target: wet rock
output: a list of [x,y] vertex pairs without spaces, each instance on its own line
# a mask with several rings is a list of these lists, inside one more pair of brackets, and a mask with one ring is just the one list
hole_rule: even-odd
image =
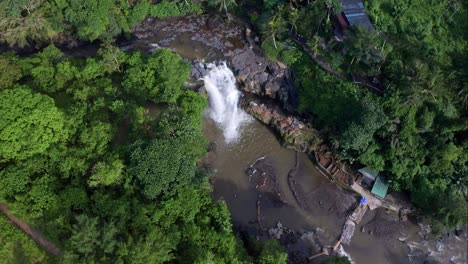
[[348,219],[346,221],[342,231],[342,234],[340,238],[342,244],[349,245],[351,241],[354,234],[356,225],[353,221]]
[[216,152],[217,148],[217,144],[215,142],[211,142],[210,144],[209,142],[208,148],[208,152]]
[[318,131],[307,125],[294,116],[288,115],[276,105],[262,103],[255,101],[251,101],[246,108],[247,111],[262,122],[274,128],[280,135],[283,140],[283,144],[290,148],[298,151],[307,153],[316,150],[322,141],[319,135]]
[[405,222],[408,221],[408,216],[405,214],[401,214],[399,217],[399,221],[401,222]]
[[[277,180],[276,173],[273,167],[269,161],[264,157],[260,157],[246,169],[246,173],[249,177],[251,185],[260,192],[266,194],[265,197],[267,201],[272,203],[273,206],[280,207],[285,203],[282,198],[279,186]],[[259,193],[259,199],[263,196]]]
[[271,228],[268,231],[269,235],[271,238],[279,240],[283,234],[285,230],[285,229],[280,221],[279,221],[276,226],[277,227]]
[[398,238],[399,241],[404,242],[409,238],[407,237],[402,237]]
[[455,234],[458,238],[459,237],[463,234],[463,230],[461,229],[457,229],[455,230]]
[[[223,19],[217,16],[207,15],[191,15],[183,17],[164,19],[150,19],[143,22],[131,31],[138,38],[124,48],[132,50],[152,51],[157,48],[169,48],[178,51],[176,45],[185,45],[186,53],[179,53],[186,56],[192,44],[186,39],[203,44],[208,51],[203,59],[208,62],[225,60],[229,66],[234,72],[241,88],[245,91],[279,100],[284,108],[291,109],[297,106],[298,101],[291,75],[286,65],[267,61],[262,57],[260,48],[255,43],[256,37],[251,29],[239,23],[228,23]],[[201,78],[206,73],[197,61],[192,61],[191,75],[195,80]],[[173,44],[176,39],[184,35],[184,42]]]
[[198,60],[193,60],[192,63],[192,67],[190,71],[191,76],[196,79],[199,79],[203,77],[207,74],[207,70],[203,63]]

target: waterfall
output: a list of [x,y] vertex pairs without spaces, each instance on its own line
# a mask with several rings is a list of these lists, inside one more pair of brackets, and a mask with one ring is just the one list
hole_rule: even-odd
[[250,116],[241,109],[239,107],[239,97],[242,95],[236,86],[236,80],[232,71],[227,66],[224,61],[222,64],[218,65],[211,63],[206,64],[207,74],[202,78],[204,82],[206,90],[208,94],[209,104],[208,114],[210,118],[214,120],[218,126],[222,129],[225,141],[229,143],[235,142],[239,137],[241,126],[250,120]]

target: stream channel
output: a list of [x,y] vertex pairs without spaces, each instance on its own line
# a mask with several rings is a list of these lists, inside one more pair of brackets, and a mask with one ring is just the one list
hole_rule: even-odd
[[[203,162],[216,170],[212,179],[214,199],[224,199],[231,214],[233,224],[236,230],[255,238],[264,239],[277,238],[287,248],[290,263],[322,263],[323,257],[308,261],[307,257],[317,254],[325,246],[333,246],[339,237],[346,216],[352,209],[359,197],[337,186],[319,173],[307,155],[284,148],[274,133],[267,127],[252,117],[247,118],[240,126],[234,126],[238,135],[234,140],[225,140],[226,132],[224,128],[233,126],[227,123],[222,125],[214,119],[212,99],[204,120],[204,133],[210,142],[210,150]],[[199,62],[215,62],[218,66],[222,60],[238,74],[245,74],[247,80],[261,80],[265,75],[258,67],[267,62],[259,56],[253,58],[252,43],[246,41],[243,26],[232,22],[227,23],[220,19],[203,16],[190,16],[170,20],[157,20],[149,19],[134,29],[135,39],[120,45],[125,49],[149,52],[161,47],[166,47],[178,53],[193,65],[200,65]],[[466,229],[460,234],[456,235],[451,232],[438,239],[431,238],[425,225],[416,225],[413,221],[399,222],[398,218],[380,209],[367,212],[362,221],[357,227],[351,245],[345,246],[340,252],[349,256],[354,263],[467,263],[467,244],[468,239]],[[203,81],[197,79],[206,75],[209,69],[203,69],[204,73],[194,76],[192,67],[192,87],[204,90]],[[248,79],[252,71],[258,79]],[[255,70],[244,71],[244,64]],[[222,112],[226,109],[219,106]],[[262,91],[263,95],[270,91]],[[249,88],[241,87],[244,91]]]

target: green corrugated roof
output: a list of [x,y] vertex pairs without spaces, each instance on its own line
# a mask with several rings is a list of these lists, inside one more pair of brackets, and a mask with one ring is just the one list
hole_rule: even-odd
[[383,177],[379,175],[376,180],[373,186],[371,193],[383,199],[384,199],[387,193],[388,189],[388,185]]
[[364,174],[370,177],[375,180],[378,175],[378,172],[375,171],[368,167],[365,167],[358,170],[358,172],[361,172],[359,173]]

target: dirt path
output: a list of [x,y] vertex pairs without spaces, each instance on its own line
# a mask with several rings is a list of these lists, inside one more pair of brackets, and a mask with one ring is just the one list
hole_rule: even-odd
[[57,256],[61,254],[61,250],[54,244],[45,237],[37,230],[36,230],[26,222],[22,221],[14,216],[9,214],[7,205],[3,204],[0,204],[0,210],[3,214],[10,222],[16,226],[29,237],[34,241],[43,249],[48,253],[54,256]]
[[373,210],[379,207],[382,207],[396,212],[399,213],[401,209],[401,206],[392,204],[386,201],[381,200],[372,195],[369,191],[365,189],[360,185],[355,182],[354,182],[352,186],[351,187],[354,191],[360,194],[361,196],[366,198],[368,204],[370,209]]

